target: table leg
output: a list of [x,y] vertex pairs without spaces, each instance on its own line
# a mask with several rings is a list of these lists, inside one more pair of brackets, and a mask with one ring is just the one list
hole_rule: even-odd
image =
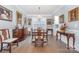
[[35,48],[36,46],[36,40],[35,42]]
[[58,33],[56,33],[56,40],[58,40]]
[[53,35],[53,29],[52,31],[52,37]]
[[51,37],[53,35],[53,31],[51,29]]
[[67,49],[69,49],[69,36],[67,36]]
[[73,49],[75,49],[75,36],[73,36]]
[[48,43],[48,37],[46,33],[46,38]]
[[43,46],[44,42],[43,44],[42,42],[42,48]]
[[60,35],[60,41],[61,39],[61,33]]

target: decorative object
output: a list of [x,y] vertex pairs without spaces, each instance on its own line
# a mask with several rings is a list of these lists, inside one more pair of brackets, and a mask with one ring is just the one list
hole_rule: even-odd
[[60,15],[59,18],[59,23],[64,23],[64,15]]
[[76,8],[75,8],[71,10],[68,12],[69,22],[72,21],[78,21],[79,19],[79,7],[78,7]]
[[65,32],[67,27],[66,23],[65,23],[61,25],[60,30],[64,32]]
[[22,24],[22,14],[20,12],[16,11],[17,23],[18,24]]
[[12,11],[0,5],[0,20],[12,21]]

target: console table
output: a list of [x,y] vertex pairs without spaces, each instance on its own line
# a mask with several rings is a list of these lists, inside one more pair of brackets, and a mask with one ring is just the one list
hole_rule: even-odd
[[60,34],[60,41],[61,39],[61,35],[63,35],[67,37],[67,47],[69,50],[69,40],[71,36],[73,39],[73,50],[75,47],[74,48],[75,44],[75,34],[73,33],[64,32],[60,31],[57,31],[56,36],[56,40],[58,40],[58,34]]
[[47,34],[49,30],[50,32],[51,30],[51,35],[53,35],[53,29],[47,29]]

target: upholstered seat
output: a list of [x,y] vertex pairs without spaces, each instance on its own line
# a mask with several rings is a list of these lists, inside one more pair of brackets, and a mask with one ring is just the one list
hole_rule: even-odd
[[5,43],[11,43],[19,39],[17,38],[9,38],[11,39],[7,39],[1,42]]
[[38,39],[43,39],[43,36],[36,36],[36,39],[40,38]]

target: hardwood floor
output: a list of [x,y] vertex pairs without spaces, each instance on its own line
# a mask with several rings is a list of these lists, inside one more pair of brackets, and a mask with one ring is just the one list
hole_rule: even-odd
[[[25,40],[19,43],[19,47],[13,46],[12,49],[12,53],[76,53],[78,52],[71,48],[69,49],[66,48],[66,44],[60,41],[56,41],[55,37],[51,36],[49,36],[48,40],[48,44],[45,44],[44,47],[35,47],[31,40],[31,36],[28,36]],[[8,53],[8,51],[3,51],[0,53]]]

